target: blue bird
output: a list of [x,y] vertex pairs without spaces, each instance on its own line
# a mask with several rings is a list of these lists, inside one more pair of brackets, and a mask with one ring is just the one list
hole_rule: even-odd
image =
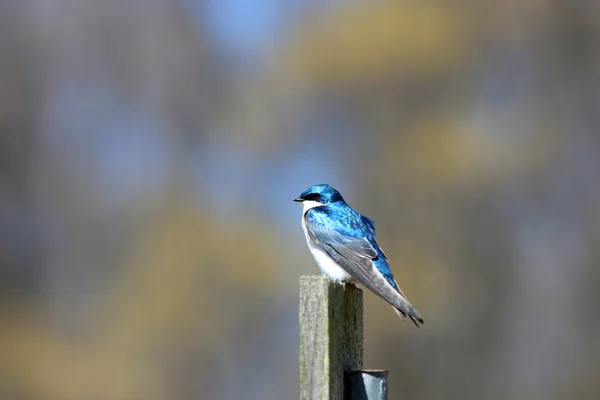
[[417,327],[424,322],[417,310],[413,307],[398,285],[388,265],[387,258],[375,240],[375,222],[351,208],[344,200],[339,192],[328,184],[312,185],[293,201],[300,202],[303,206],[302,226],[308,246],[322,274],[341,282],[358,282],[393,306],[398,315],[405,320],[407,315]]

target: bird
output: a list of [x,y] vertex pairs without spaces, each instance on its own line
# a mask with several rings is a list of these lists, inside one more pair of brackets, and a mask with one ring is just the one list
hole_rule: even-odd
[[425,322],[418,311],[414,308],[398,285],[389,266],[387,257],[375,239],[376,233],[374,221],[358,212],[348,205],[338,191],[328,184],[320,184],[309,187],[293,200],[303,205],[302,226],[309,249],[322,274],[342,283],[359,283],[390,304],[405,322],[407,315],[417,327]]

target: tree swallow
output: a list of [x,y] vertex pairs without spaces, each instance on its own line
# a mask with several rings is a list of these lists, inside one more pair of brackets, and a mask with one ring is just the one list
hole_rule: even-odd
[[393,306],[398,315],[405,320],[407,315],[417,325],[425,323],[417,310],[412,306],[398,285],[388,265],[387,258],[375,240],[375,222],[351,208],[344,200],[338,191],[326,184],[311,186],[293,201],[300,202],[303,206],[302,226],[308,246],[322,274],[341,282],[358,282]]

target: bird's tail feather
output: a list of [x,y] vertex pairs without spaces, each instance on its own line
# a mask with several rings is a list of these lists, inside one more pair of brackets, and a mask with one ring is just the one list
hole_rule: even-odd
[[420,327],[419,323],[424,325],[424,321],[420,315],[417,310],[412,307],[410,307],[408,313],[402,310],[394,307],[394,310],[398,315],[401,318],[406,322],[406,318],[407,314],[409,315],[408,316],[417,327]]

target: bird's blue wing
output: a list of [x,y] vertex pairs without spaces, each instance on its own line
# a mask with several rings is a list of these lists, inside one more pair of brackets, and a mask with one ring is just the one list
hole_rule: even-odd
[[374,223],[369,219],[365,222],[365,217],[357,213],[338,213],[334,219],[326,209],[313,208],[304,214],[306,230],[310,238],[342,268],[353,277],[356,281],[387,301],[401,314],[410,316],[414,323],[422,322],[422,318],[408,301],[397,285],[387,263],[386,257],[373,238],[374,234]]
[[315,241],[321,244],[326,250],[329,255],[337,262],[343,261],[348,263],[359,262],[366,260],[372,260],[378,257],[377,251],[369,241],[365,238],[361,238],[350,236],[328,227],[314,223],[310,223],[306,225],[310,237]]
[[[387,260],[387,256],[386,255],[383,251],[376,243],[374,239],[376,236],[375,222],[373,220],[366,216],[361,214],[361,217],[362,221],[367,228],[372,238],[371,238],[374,244],[375,242],[375,247],[380,251],[383,258]],[[395,282],[392,276],[390,283],[394,286],[397,284]],[[383,274],[383,269],[382,271],[380,267],[380,272],[381,270]],[[379,265],[377,265],[378,267],[379,269]],[[387,274],[386,277],[387,279]]]
[[395,284],[390,283],[385,275],[378,271],[374,261],[386,261],[381,259],[379,249],[366,237],[357,237],[329,226],[335,226],[334,221],[329,221],[326,214],[312,209],[304,216],[307,220],[306,227],[309,237],[319,245],[338,265],[355,278],[358,282],[372,291],[380,295],[389,289],[396,290]]

